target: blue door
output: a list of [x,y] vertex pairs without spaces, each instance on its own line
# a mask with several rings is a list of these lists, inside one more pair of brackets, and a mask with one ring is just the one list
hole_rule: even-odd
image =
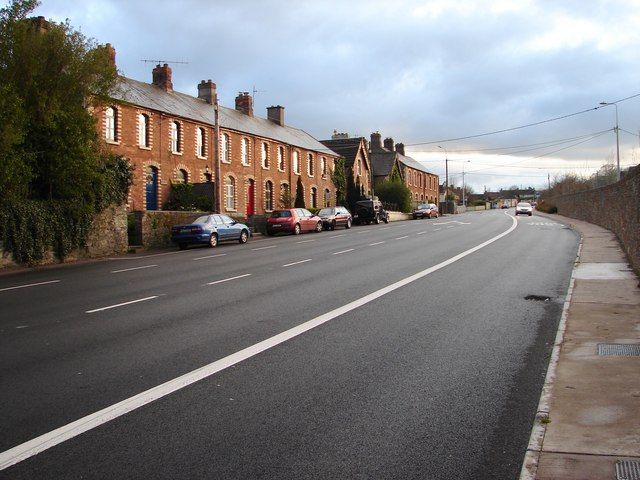
[[146,173],[146,210],[157,210],[158,178],[158,169],[152,166],[148,166]]

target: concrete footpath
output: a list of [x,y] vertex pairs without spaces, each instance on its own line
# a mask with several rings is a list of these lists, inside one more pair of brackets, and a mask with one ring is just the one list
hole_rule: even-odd
[[521,474],[521,480],[596,480],[640,480],[640,281],[631,269],[615,235],[602,227],[567,217],[534,213],[568,225],[581,234],[582,239],[538,411]]

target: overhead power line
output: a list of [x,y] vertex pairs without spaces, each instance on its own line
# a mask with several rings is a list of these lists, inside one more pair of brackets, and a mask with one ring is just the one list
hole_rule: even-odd
[[406,144],[405,146],[410,146],[429,145],[476,138],[508,132],[539,125],[556,121],[568,118],[590,112],[600,109],[609,104],[613,104],[622,102],[640,96],[640,93],[638,93],[613,102],[609,102],[605,105],[601,105],[580,111],[532,123],[484,133],[455,138],[435,140],[436,141],[423,142],[411,144]]

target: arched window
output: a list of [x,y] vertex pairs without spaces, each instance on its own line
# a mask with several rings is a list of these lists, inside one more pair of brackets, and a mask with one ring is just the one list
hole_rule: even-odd
[[188,181],[188,174],[186,170],[182,169],[178,169],[176,173],[176,183],[187,183]]
[[298,151],[294,151],[292,160],[294,173],[299,175],[300,173],[300,162],[299,153]]
[[278,148],[278,168],[281,172],[285,170],[285,154],[284,147],[280,146]]
[[241,147],[241,160],[243,165],[248,165],[250,164],[249,155],[249,140],[246,138],[242,138]]
[[199,157],[205,157],[206,150],[205,149],[206,144],[205,139],[205,131],[203,127],[198,127],[196,131],[196,152]]
[[224,133],[221,137],[221,160],[226,163],[230,162],[229,149],[229,138],[228,134]]
[[312,187],[311,190],[311,207],[313,208],[317,208],[317,189],[316,187]]
[[176,121],[172,121],[170,126],[171,130],[170,135],[171,133],[171,149],[172,153],[181,153],[181,133],[180,124]]
[[324,196],[324,207],[329,207],[330,205],[330,203],[331,193],[329,189],[325,189]]
[[149,127],[149,116],[145,114],[138,114],[138,140],[139,146],[147,148],[150,146]]
[[323,178],[324,177],[326,177],[327,173],[327,162],[325,157],[321,157],[321,162],[320,166]]
[[314,158],[313,154],[309,153],[308,156],[308,175],[312,177],[314,176],[315,170],[315,165]]
[[265,183],[265,211],[269,211],[273,210],[273,184],[270,180]]
[[108,107],[105,111],[105,140],[114,142],[117,141],[117,110],[113,107]]
[[266,169],[270,168],[269,167],[269,147],[267,143],[263,141],[262,146],[261,154],[262,158],[262,167]]
[[227,210],[235,210],[236,185],[236,181],[234,177],[229,176],[226,183],[225,188],[225,206]]

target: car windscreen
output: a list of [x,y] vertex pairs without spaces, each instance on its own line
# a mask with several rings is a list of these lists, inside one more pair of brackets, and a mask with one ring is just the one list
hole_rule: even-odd
[[426,209],[430,208],[430,206],[426,204],[421,204],[417,206],[417,209]]
[[271,217],[274,218],[278,218],[291,217],[291,212],[286,210],[284,211],[276,211],[272,212]]
[[532,206],[528,203],[524,203],[523,201],[523,203],[519,203],[518,202],[517,207],[530,207]]
[[319,216],[328,215],[326,216],[334,214],[333,213],[333,209],[329,208],[324,208],[326,209],[321,209],[318,213]]

